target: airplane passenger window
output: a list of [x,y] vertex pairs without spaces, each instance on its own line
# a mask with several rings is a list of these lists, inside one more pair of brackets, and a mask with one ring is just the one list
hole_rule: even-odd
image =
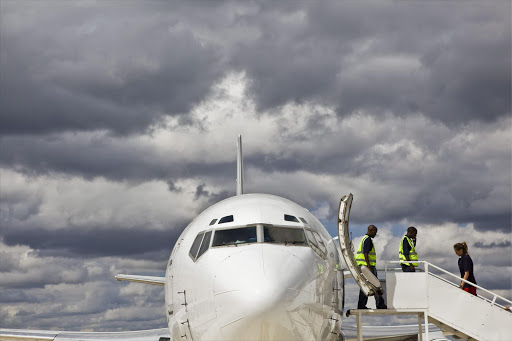
[[299,223],[299,221],[295,216],[284,214],[284,220],[287,221],[295,222]]
[[202,257],[200,256],[208,250],[211,238],[212,231],[209,231],[205,233],[199,252],[197,256],[197,258]]
[[303,229],[292,228],[288,228],[269,226],[264,226],[264,242],[271,243],[280,243],[298,245],[305,245],[305,237]]
[[196,256],[200,246],[201,242],[203,238],[204,233],[199,233],[196,237],[194,241],[190,250],[189,255],[194,261],[196,260]]
[[238,245],[246,243],[253,243],[257,242],[257,236],[256,227],[248,227],[246,228],[241,228],[222,230],[216,230],[214,236],[213,240],[212,247],[233,245],[237,246]]

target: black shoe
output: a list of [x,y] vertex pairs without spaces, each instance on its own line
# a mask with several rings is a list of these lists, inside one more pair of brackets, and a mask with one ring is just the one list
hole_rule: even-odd
[[378,309],[387,309],[387,306],[385,305],[382,306],[377,308]]

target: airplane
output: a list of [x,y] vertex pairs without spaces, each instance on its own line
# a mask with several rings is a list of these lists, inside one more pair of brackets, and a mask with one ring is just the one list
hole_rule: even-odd
[[[164,286],[165,296],[165,312],[168,328],[153,330],[119,333],[91,333],[0,329],[0,341],[36,340],[150,340],[154,341],[245,340],[313,340],[340,341],[345,339],[341,323],[344,306],[345,290],[344,273],[340,262],[341,250],[323,225],[311,212],[290,200],[275,195],[251,193],[245,194],[243,188],[242,136],[238,136],[237,179],[236,195],[219,202],[208,208],[191,221],[177,240],[166,266],[165,277],[144,276],[120,274],[115,277],[119,281],[129,281]],[[348,225],[348,216],[352,199],[351,195],[343,198],[340,204],[342,223]],[[380,290],[378,281],[357,281],[368,296]]]

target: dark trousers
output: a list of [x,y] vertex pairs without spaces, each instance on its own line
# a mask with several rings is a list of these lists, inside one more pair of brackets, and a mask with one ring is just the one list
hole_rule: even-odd
[[413,272],[409,265],[404,264],[402,263],[401,265],[403,272]]
[[[358,309],[367,309],[366,305],[368,300],[368,297],[364,294],[362,290],[360,290],[359,295],[358,305]],[[384,299],[382,295],[375,294],[376,305],[377,309],[386,309],[387,307],[384,302]],[[377,277],[377,272],[375,267],[370,268],[373,274]]]

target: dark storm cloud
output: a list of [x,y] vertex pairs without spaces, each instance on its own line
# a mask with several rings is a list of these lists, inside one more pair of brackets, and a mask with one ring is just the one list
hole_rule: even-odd
[[199,198],[203,196],[203,197],[207,197],[211,194],[209,192],[204,189],[206,185],[204,184],[200,184],[196,189],[196,191],[194,196],[194,200],[198,200]]
[[167,182],[169,191],[174,192],[180,193],[180,192],[184,189],[176,185],[176,182],[173,180],[168,180]]
[[[236,51],[234,60],[242,69],[246,70],[251,81],[250,91],[257,101],[260,110],[264,110],[291,102],[301,103],[323,97],[327,93],[331,93],[335,83],[338,70],[338,60],[337,51],[332,48],[328,42],[305,43],[296,45],[288,41],[283,43],[278,39],[271,39],[263,32],[261,40],[249,45],[239,46],[240,51]],[[284,31],[281,35],[287,35]]]
[[207,200],[198,211],[201,211],[225,199],[233,196],[236,194],[235,191],[229,191],[223,190],[219,192],[211,192],[206,189],[206,184],[202,184],[197,186],[194,198],[194,200],[198,200],[202,197],[207,198]]
[[482,242],[478,242],[473,245],[474,247],[479,248],[485,248],[492,249],[497,247],[502,248],[508,247],[509,249],[512,245],[512,243],[509,241],[505,241],[501,242],[493,242],[489,244],[486,244]]
[[318,101],[335,106],[340,114],[347,115],[359,109],[378,114],[388,111],[401,115],[419,112],[446,123],[456,123],[478,120],[488,121],[510,114],[511,83],[510,68],[511,51],[509,2],[495,2],[490,6],[474,3],[463,8],[455,4],[441,6],[437,4],[409,3],[400,6],[390,3],[376,5],[328,2],[303,7],[298,5],[295,20],[281,20],[284,14],[276,10],[265,12],[262,20],[246,19],[259,27],[262,32],[258,40],[241,43],[234,48],[234,59],[241,69],[246,70],[251,80],[251,91],[261,110],[285,104],[290,101],[302,102],[308,100]]
[[0,302],[3,303],[9,303],[22,302],[33,301],[34,299],[33,297],[29,297],[26,292],[20,290],[12,289],[3,289],[1,290],[0,291]]
[[[342,116],[361,109],[378,114],[389,110],[399,115],[419,112],[447,123],[481,120],[488,121],[510,113],[510,1],[494,1],[491,6],[475,3],[469,5],[410,3],[398,5],[391,3],[377,5],[328,2],[316,4],[291,3],[271,6],[259,3],[223,3],[182,5],[140,4],[113,7],[108,5],[86,6],[57,5],[43,6],[15,6],[16,2],[5,2],[1,29],[1,130],[3,134],[105,129],[120,133],[142,131],[165,115],[182,115],[204,98],[211,86],[232,68],[246,71],[251,82],[250,91],[260,109],[274,108],[292,101],[300,103],[311,100],[334,106]],[[233,37],[233,32],[246,32],[246,39]]]
[[138,259],[165,260],[168,256],[181,231],[169,230],[121,229],[90,228],[68,229],[50,231],[39,228],[18,228],[14,229],[4,228],[2,232],[4,243],[11,246],[16,245],[26,245],[43,253],[43,256],[99,257],[106,256],[116,256],[133,257]]
[[199,176],[203,175],[220,176],[233,173],[234,162],[224,162],[205,164],[198,162],[175,162],[172,157],[162,158],[158,151],[152,148],[111,136],[104,135],[79,138],[78,136],[47,135],[43,136],[21,135],[0,137],[0,143],[3,147],[0,151],[0,164],[7,168],[13,168],[28,174],[36,175],[54,172],[76,175],[89,179],[96,177],[103,177],[114,181],[162,179]]
[[[158,10],[131,5],[114,8],[109,6],[83,7],[60,3],[30,6],[23,2],[18,8],[10,1],[1,8],[8,13],[3,15],[1,30],[0,66],[2,73],[0,84],[1,134],[28,133],[42,133],[66,130],[86,130],[105,129],[120,133],[142,131],[164,115],[178,115],[186,113],[193,104],[201,100],[221,74],[219,51],[207,42],[201,42],[181,24],[179,15],[162,15]],[[34,21],[17,25],[13,23],[27,16]]]

